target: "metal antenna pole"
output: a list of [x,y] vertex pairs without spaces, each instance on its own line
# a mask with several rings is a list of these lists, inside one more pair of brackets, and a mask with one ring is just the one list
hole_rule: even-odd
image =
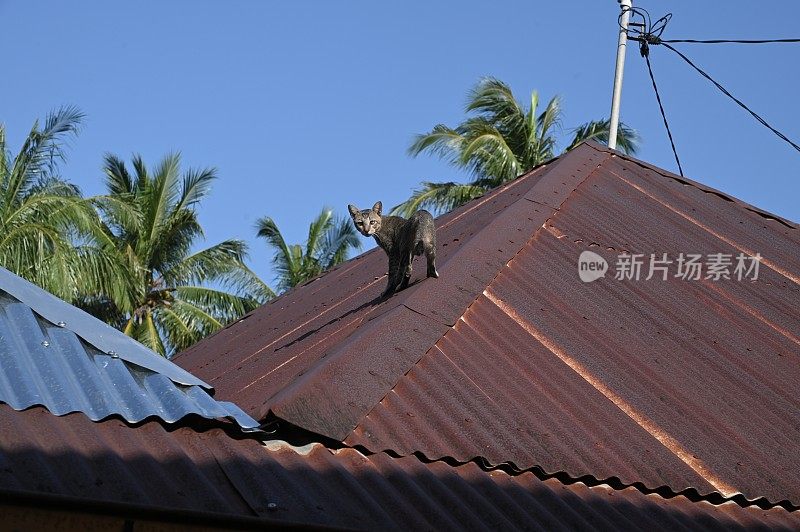
[[622,8],[621,26],[619,32],[612,100],[608,143],[608,147],[616,150],[621,94],[627,39],[627,31],[632,4],[632,0],[618,0]]

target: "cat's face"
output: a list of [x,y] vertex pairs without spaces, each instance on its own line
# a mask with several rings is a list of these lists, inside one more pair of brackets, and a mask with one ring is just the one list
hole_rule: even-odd
[[360,210],[354,205],[348,205],[348,209],[352,217],[356,229],[364,236],[372,236],[381,229],[381,217],[382,205],[380,201],[375,203],[372,209]]

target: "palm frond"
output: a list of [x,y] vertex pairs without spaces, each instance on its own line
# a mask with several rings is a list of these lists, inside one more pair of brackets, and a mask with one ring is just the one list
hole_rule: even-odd
[[149,240],[155,240],[158,233],[162,231],[162,225],[170,215],[178,197],[180,175],[179,171],[180,161],[180,154],[176,152],[167,155],[161,160],[154,171],[151,185],[148,189],[147,211],[145,213],[145,229],[149,236]]
[[530,106],[526,114],[526,144],[531,146],[537,145],[539,140],[539,130],[537,116],[539,94],[538,96],[538,91],[534,90],[531,93]]
[[12,159],[12,157],[6,146],[6,132],[4,124],[0,124],[0,184],[4,184],[6,178],[9,172],[9,163]]
[[138,254],[153,271],[167,271],[188,254],[194,241],[199,237],[203,237],[202,228],[197,218],[197,214],[194,210],[185,209],[177,211],[172,210],[166,214],[166,219],[156,229],[155,233],[145,234],[138,242]]
[[470,90],[466,107],[467,112],[476,112],[483,115],[492,122],[501,123],[508,120],[517,119],[524,116],[524,112],[507,84],[495,78],[488,77],[480,80],[474,88]]
[[184,174],[180,197],[176,209],[178,210],[193,206],[206,196],[210,190],[211,186],[211,182],[217,178],[217,170],[214,168],[206,168],[201,170],[191,169],[187,170]]
[[[274,248],[273,264],[280,278],[287,279],[295,277],[295,272],[300,269],[300,264],[296,262],[295,255],[285,241],[277,225],[271,217],[262,217],[256,221],[257,236],[265,239],[270,247]],[[285,286],[285,282],[279,282],[279,289]]]
[[[528,125],[526,121],[526,113],[514,96],[509,86],[503,82],[494,78],[483,78],[470,93],[469,101],[466,109],[468,113],[475,112],[479,118],[492,125],[504,138],[506,143],[517,157],[521,156],[525,149]],[[468,121],[457,129],[469,130]]]
[[170,268],[161,272],[169,286],[179,286],[183,284],[193,284],[223,280],[229,274],[243,265],[243,260],[246,254],[247,246],[243,240],[233,240],[224,241],[186,257]]
[[310,223],[306,244],[305,257],[315,257],[323,241],[325,235],[331,226],[333,221],[333,210],[327,207],[323,207],[322,212]]
[[394,207],[390,213],[410,218],[418,209],[427,209],[435,214],[449,211],[456,207],[464,204],[486,193],[486,188],[473,185],[450,182],[444,183],[423,182],[420,188],[416,189],[409,200]]
[[[102,247],[90,244],[74,247],[74,255],[70,261],[70,268],[76,273],[76,294],[75,301],[85,300],[104,300],[110,302],[106,307],[115,309],[115,314],[119,312],[130,312],[135,308],[137,287],[134,281],[136,277],[129,275],[129,268],[120,258],[117,250],[108,246]],[[99,315],[100,319],[109,319],[108,315]]]
[[318,260],[322,265],[323,270],[328,270],[346,260],[349,252],[352,249],[357,250],[361,248],[361,242],[353,224],[349,217],[344,218],[338,217],[333,220],[325,234],[324,242],[319,251],[317,256]]
[[103,170],[105,175],[105,186],[111,195],[133,194],[134,190],[134,182],[129,173],[123,161],[115,155],[107,152],[104,156]]
[[[175,289],[176,301],[188,304],[202,310],[206,317],[206,321],[220,327],[243,315],[250,310],[248,303],[248,298],[239,296],[225,291],[203,286],[181,286]],[[175,307],[175,302],[170,306]]]
[[464,138],[461,132],[450,128],[442,124],[437,124],[430,132],[415,136],[414,140],[408,149],[408,154],[413,157],[425,152],[435,155],[449,163],[458,166],[460,160],[459,155],[464,142]]
[[464,167],[471,168],[475,176],[490,176],[497,180],[498,184],[516,178],[522,171],[519,162],[513,151],[506,142],[506,138],[491,124],[481,121],[471,121],[470,130],[466,137],[465,145],[460,154],[461,162]]
[[141,233],[143,220],[142,212],[137,203],[135,193],[113,193],[86,198],[86,200],[100,213],[102,221],[108,225],[108,231],[116,231],[116,235],[121,239],[127,236],[137,235]]
[[136,176],[135,185],[138,192],[145,192],[150,186],[150,175],[147,169],[145,162],[140,154],[134,154],[132,158],[132,163]]
[[152,312],[148,311],[139,319],[132,319],[127,322],[123,332],[144,345],[162,356],[167,357],[168,354],[157,326]]
[[[601,143],[607,143],[609,139],[610,127],[610,119],[591,121],[583,124],[572,130],[574,134],[573,139],[565,151],[573,149],[586,140],[594,140]],[[628,127],[624,124],[620,123],[618,128],[617,137],[617,148],[625,153],[632,155],[636,153],[640,141],[638,133]]]
[[170,347],[166,354],[168,358],[192,345],[214,331],[207,332],[201,328],[195,327],[192,319],[185,313],[178,314],[171,308],[165,307],[158,310],[158,320],[160,323]]
[[66,157],[62,146],[66,136],[70,134],[77,134],[79,127],[84,115],[75,107],[65,106],[47,115],[44,126],[40,131],[37,120],[26,138],[20,151],[14,160],[2,183],[3,191],[3,203],[7,205],[19,200],[29,188],[40,180],[53,176],[57,163]]
[[275,292],[246,265],[242,264],[238,269],[229,273],[225,278],[222,284],[226,289],[245,298],[249,301],[247,311],[253,310],[259,306],[264,304],[276,296]]
[[291,269],[285,272],[279,272],[281,275],[281,280],[278,285],[280,289],[284,290],[297,285],[312,277],[316,276],[321,272],[321,268],[314,257],[304,257],[303,248],[300,244],[294,244],[289,246],[291,261]]
[[554,96],[547,104],[542,112],[536,119],[537,125],[537,133],[534,140],[529,143],[523,159],[523,166],[526,171],[554,157],[555,155],[556,138],[553,131],[561,127],[561,102],[559,96]]
[[189,347],[195,342],[216,332],[224,326],[221,322],[209,314],[203,309],[184,301],[177,301],[170,307],[162,307],[156,312],[159,326],[162,329],[170,347],[167,353],[168,358]]
[[144,322],[145,328],[145,337],[147,342],[146,345],[159,354],[166,357],[167,353],[160,333],[159,332],[154,319],[153,312],[147,312]]
[[537,120],[539,125],[539,138],[551,137],[552,130],[560,126],[562,110],[560,97],[554,96],[548,103],[543,111],[539,116]]

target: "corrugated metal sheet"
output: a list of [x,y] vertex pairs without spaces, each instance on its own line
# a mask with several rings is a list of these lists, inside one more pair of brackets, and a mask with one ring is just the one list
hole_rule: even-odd
[[[378,306],[370,301],[381,292],[385,260],[380,251],[365,255],[278,300],[179,357],[178,362],[215,384],[222,396],[242,402],[247,410],[261,417],[269,410],[296,425],[367,449],[467,461],[478,458],[519,468],[634,483],[679,492],[686,489],[800,505],[800,405],[796,392],[800,378],[800,231],[792,224],[708,188],[588,144],[541,169],[438,220],[442,278],[420,282]],[[584,250],[593,250],[613,264],[617,253],[760,253],[764,258],[757,282],[663,281],[622,282],[607,278],[587,285],[577,278],[577,257]],[[431,324],[401,357],[395,356],[396,338]],[[400,323],[394,317],[401,306],[417,314]],[[424,347],[444,324],[447,333]],[[233,359],[237,370],[225,372]]]
[[210,389],[208,384],[145,347],[120,331],[98,320],[89,314],[69,304],[5,269],[0,266],[0,288],[12,297],[26,304],[40,316],[51,323],[62,323],[89,344],[104,353],[115,353],[122,359],[168,377],[174,382],[186,385],[195,385]]
[[[626,484],[665,485],[677,492],[691,487],[703,493],[710,491],[800,505],[800,365],[799,287],[785,275],[763,265],[758,282],[661,280],[626,282],[604,279],[587,284],[577,277],[577,259],[582,250],[596,251],[613,265],[619,249],[635,253],[734,253],[743,248],[757,252],[783,272],[800,272],[796,230],[765,219],[715,195],[647,171],[633,163],[612,160],[595,171],[497,277],[462,318],[362,422],[346,442],[375,450],[388,448],[402,454],[420,451],[432,458],[451,456],[461,461],[481,456],[494,463],[507,461],[522,469],[537,466],[549,472],[565,471],[572,477],[619,478]],[[618,177],[623,168],[641,192]],[[703,227],[688,222],[687,215],[699,220]]]
[[[232,398],[252,415],[257,415],[272,396],[317,365],[325,356],[346,344],[356,329],[401,306],[412,290],[406,290],[383,302],[377,300],[384,288],[387,260],[383,250],[375,249],[341,265],[324,275],[283,295],[209,338],[176,356],[173,360],[209,382],[226,397]],[[537,176],[518,181],[511,187],[486,196],[465,210],[447,215],[437,220],[438,240],[437,262],[441,266],[462,249],[463,245],[509,205],[519,200]],[[430,289],[441,280],[424,280],[424,269],[417,264],[411,287]]]
[[[376,249],[275,300],[173,359],[212,384],[224,397],[233,399],[250,414],[262,419],[270,410],[299,425],[342,440],[374,405],[466,309],[503,264],[510,260],[523,241],[515,241],[539,227],[553,213],[553,208],[523,199],[547,168],[543,168],[437,222],[437,263],[443,276],[439,279],[424,279],[424,268],[417,267],[410,288],[385,301],[380,301],[387,263],[384,251]],[[503,245],[480,237],[488,226],[509,234]],[[391,323],[401,315],[404,326],[396,336],[379,332],[395,330]],[[425,294],[447,292],[452,296],[431,302]],[[592,165],[585,162],[571,171],[581,177]],[[354,363],[352,356],[376,357],[375,362]],[[593,159],[605,157],[587,148]]]
[[511,476],[501,471],[486,472],[471,463],[454,467],[441,462],[426,464],[414,457],[396,459],[384,454],[366,456],[351,448],[333,452],[318,444],[295,448],[281,441],[268,442],[266,446],[252,439],[234,440],[218,428],[199,433],[185,427],[168,430],[154,421],[132,428],[117,420],[94,423],[76,413],[58,419],[39,407],[20,413],[0,404],[0,492],[5,493],[35,492],[71,496],[93,501],[121,502],[155,508],[210,512],[235,516],[257,516],[272,524],[284,522],[363,529],[510,530],[617,530],[624,528],[651,530],[696,530],[797,529],[800,525],[800,514],[779,509],[742,508],[731,502],[716,506],[704,502],[694,503],[683,497],[665,499],[657,495],[645,495],[634,489],[617,490],[580,484],[564,485],[555,480],[542,481],[529,473]]
[[[56,416],[74,412],[82,412],[95,422],[117,414],[132,424],[154,416],[171,424],[191,414],[211,419],[230,418],[246,429],[256,429],[259,424],[234,404],[215,401],[203,388],[175,383],[167,376],[126,361],[119,355],[102,353],[84,341],[71,329],[73,314],[80,311],[71,307],[60,314],[64,321],[57,326],[36,314],[29,305],[0,290],[0,400],[18,411],[37,405],[43,405]],[[170,374],[181,374],[186,372],[171,370]],[[164,360],[167,368],[173,364]],[[0,282],[15,281],[7,278]]]

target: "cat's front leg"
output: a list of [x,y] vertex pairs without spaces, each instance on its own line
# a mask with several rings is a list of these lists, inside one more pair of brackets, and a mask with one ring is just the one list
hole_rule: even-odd
[[381,297],[388,297],[392,295],[395,291],[400,283],[400,279],[399,278],[402,273],[399,262],[397,261],[389,260],[389,266],[388,279],[387,286]]
[[391,296],[394,292],[397,284],[392,276],[390,274],[387,285],[384,291],[381,295],[382,299]]

